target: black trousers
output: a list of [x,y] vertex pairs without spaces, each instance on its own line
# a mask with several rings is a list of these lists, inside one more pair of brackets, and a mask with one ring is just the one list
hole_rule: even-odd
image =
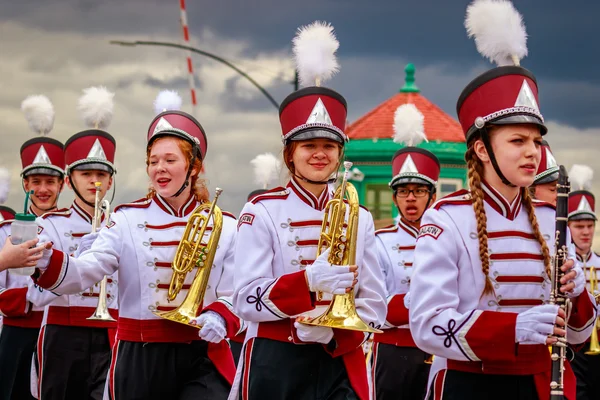
[[27,400],[34,399],[31,394],[30,389],[30,378],[32,359],[34,353],[34,349],[39,333],[39,328],[27,328],[3,325],[0,337],[0,400]]
[[[527,375],[520,376],[516,375],[490,375],[465,372],[450,370],[446,370],[442,390],[444,400],[505,400],[509,399],[514,400],[539,400],[535,385],[533,375]],[[433,400],[441,397],[435,397],[434,389],[432,388],[428,399]],[[436,386],[436,379],[433,380],[432,386]]]
[[245,360],[251,360],[245,363],[240,388],[239,399],[258,400],[268,399],[321,400],[353,400],[358,398],[351,386],[341,357],[333,358],[325,351],[322,345],[318,344],[299,345],[261,338],[257,338],[248,342],[244,350]]
[[229,342],[231,351],[233,356],[234,362],[236,366],[237,367],[240,356],[243,346],[243,344],[232,340]]
[[380,343],[374,343],[376,347],[373,352],[373,368],[375,396],[376,400],[387,400],[391,399],[400,400],[421,400],[425,398],[430,365],[424,362],[430,356],[418,348],[406,347],[400,347],[388,344]]
[[107,374],[110,363],[111,352],[107,329],[53,325],[46,325],[42,332],[42,350],[41,365],[38,365],[38,374],[40,382],[40,400],[59,400],[102,399]]
[[576,377],[577,383],[577,400],[600,399],[600,355],[586,355],[585,351],[589,350],[589,342],[583,349],[576,353],[572,362],[571,365]]
[[109,390],[111,400],[213,400],[227,399],[231,388],[229,384],[219,373],[212,362],[207,356],[208,343],[204,341],[196,341],[189,343],[147,343],[119,341],[115,347],[110,374]]

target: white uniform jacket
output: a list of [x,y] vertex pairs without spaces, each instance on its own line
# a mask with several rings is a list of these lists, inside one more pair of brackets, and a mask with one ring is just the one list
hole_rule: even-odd
[[[286,188],[278,188],[256,197],[244,206],[238,222],[238,236],[235,259],[237,272],[235,276],[234,309],[248,324],[246,342],[255,337],[263,337],[286,342],[301,344],[294,327],[295,317],[299,315],[317,316],[325,311],[332,297],[324,294],[322,302],[317,302],[307,285],[304,269],[314,261],[326,204],[333,193],[329,186],[318,199],[292,179]],[[358,268],[358,282],[355,289],[357,311],[361,318],[370,325],[378,327],[385,321],[386,307],[382,275],[377,259],[373,220],[369,212],[361,208],[358,220],[358,234],[356,246],[356,264]],[[362,332],[334,329],[335,349],[326,348],[334,357],[343,356],[351,383],[357,392],[361,393],[363,376],[366,393],[366,371],[360,376],[365,364],[361,345],[366,338]]]
[[[196,274],[197,267],[187,274],[183,288],[172,303],[166,299],[172,273],[171,265],[177,247],[183,235],[190,213],[200,204],[192,197],[177,211],[157,194],[150,199],[141,199],[135,202],[116,207],[109,223],[100,232],[92,247],[77,258],[70,257],[61,251],[54,250],[47,268],[37,281],[40,286],[65,294],[79,293],[96,283],[105,275],[111,275],[118,271],[119,315],[116,340],[139,342],[188,342],[200,339],[197,328],[169,321],[156,316],[153,311],[172,310],[183,301]],[[226,321],[228,336],[233,338],[240,328],[240,321],[231,311],[231,304],[233,264],[233,250],[236,226],[235,217],[228,213],[223,213],[223,226],[204,298],[204,308],[218,312]],[[215,345],[209,344],[208,355],[225,378],[232,382],[235,371],[233,360],[225,340]],[[204,240],[212,233],[212,223],[211,219]]]
[[[576,255],[577,263],[582,267],[585,272],[588,286],[587,285],[588,289],[591,293],[590,277],[591,267],[595,268],[597,282],[598,284],[598,278],[600,278],[600,256],[591,250],[586,256]],[[600,293],[600,286],[596,285],[596,293]]]
[[375,231],[378,254],[378,260],[384,276],[388,307],[386,321],[382,327],[384,333],[374,335],[374,342],[383,343],[405,347],[416,347],[409,330],[408,310],[405,305],[405,297],[408,292],[413,268],[413,260],[418,230],[400,219],[396,225]]
[[[52,242],[54,248],[72,256],[76,250],[82,237],[91,232],[93,217],[74,202],[70,209],[47,213],[37,219],[40,227],[39,236],[41,242]],[[116,328],[116,322],[106,321],[87,320],[94,312],[98,304],[99,292],[99,285],[94,285],[89,289],[76,294],[63,295],[53,301],[46,310],[44,317],[44,324],[69,326],[108,328]],[[112,318],[118,319],[118,294],[116,273],[107,278],[107,305]],[[106,221],[102,221],[103,226]]]
[[[28,328],[40,328],[43,319],[45,306],[59,297],[55,294],[43,289],[32,281],[29,276],[21,276],[12,274],[7,270],[0,272],[0,313],[3,317],[3,323],[7,325]],[[10,234],[12,220],[5,220],[0,223],[0,249],[4,244],[6,239]]]
[[[497,362],[509,367],[520,364],[534,348],[539,354],[532,358],[540,360],[536,368],[547,369],[546,359],[549,355],[546,346],[523,343],[515,345],[516,314],[549,301],[550,280],[545,271],[540,246],[533,234],[527,213],[519,195],[510,205],[492,186],[483,184],[490,260],[489,274],[496,294],[482,296],[485,280],[481,267],[476,221],[470,194],[466,191],[460,191],[439,201],[424,214],[415,253],[414,270],[411,282],[410,317],[410,328],[416,343],[422,350],[448,359],[450,369],[450,360],[477,362],[477,368],[492,373]],[[581,343],[590,336],[596,316],[589,294],[585,292],[573,300],[573,312],[568,323],[567,336],[570,343]],[[555,211],[553,207],[541,202],[534,202],[536,215],[543,235],[550,249],[550,255],[554,254]]]

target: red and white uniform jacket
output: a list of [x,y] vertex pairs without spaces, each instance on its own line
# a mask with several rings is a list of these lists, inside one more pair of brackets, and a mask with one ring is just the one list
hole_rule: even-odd
[[[519,196],[510,204],[491,186],[483,184],[490,260],[489,276],[492,280],[495,294],[482,296],[485,280],[481,267],[476,220],[469,192],[461,191],[440,200],[424,214],[415,252],[414,269],[411,281],[410,328],[415,342],[422,350],[447,359],[447,368],[469,372],[497,374],[534,375],[540,398],[549,398],[550,364],[548,348],[544,345],[523,343],[515,344],[517,314],[534,306],[548,302],[550,295],[550,280],[546,274],[540,246],[534,236],[528,216]],[[568,341],[574,344],[584,342],[591,334],[596,317],[595,308],[588,293],[584,292],[573,300],[573,311],[568,322],[567,335]],[[554,255],[555,212],[553,207],[536,201],[535,211],[541,232]],[[436,379],[444,380],[442,371]],[[567,376],[574,378],[569,368]]]
[[409,290],[410,281],[413,267],[413,260],[418,230],[400,219],[397,225],[375,231],[379,263],[385,279],[385,287],[388,305],[386,321],[382,327],[384,333],[374,335],[374,342],[406,347],[416,347],[409,330],[408,310],[405,305],[404,299]]
[[[318,316],[325,311],[330,302],[331,296],[324,293],[322,302],[317,302],[314,293],[310,293],[303,270],[315,260],[325,206],[333,194],[330,187],[318,198],[304,189],[292,178],[286,189],[278,188],[256,197],[244,207],[239,217],[236,256],[235,290],[233,299],[235,312],[247,322],[246,347],[251,346],[254,337],[263,337],[285,342],[302,344],[293,325],[297,315]],[[358,220],[358,237],[356,245],[356,264],[358,268],[358,283],[355,288],[357,312],[364,321],[379,328],[385,320],[386,308],[382,275],[377,259],[373,220],[369,212],[361,208]],[[360,398],[369,398],[362,342],[367,338],[363,332],[334,329],[334,336],[337,346],[335,350],[326,349],[333,357],[342,356],[344,360],[351,384]]]
[[[196,273],[196,268],[187,274],[183,288],[172,303],[167,302],[167,294],[172,274],[171,265],[178,245],[183,235],[190,213],[201,204],[192,197],[177,211],[158,195],[116,207],[108,225],[101,230],[92,247],[77,258],[70,257],[61,251],[54,250],[47,268],[37,280],[39,285],[59,293],[78,293],[90,287],[106,275],[110,276],[118,271],[119,315],[117,330],[117,341],[179,343],[200,340],[197,328],[169,321],[155,315],[153,311],[172,310],[183,301]],[[231,311],[231,303],[233,266],[233,248],[235,241],[236,223],[235,216],[223,212],[223,227],[206,290],[203,309],[218,312],[226,321],[228,337],[234,337],[240,329],[240,320]],[[232,383],[235,371],[233,359],[226,340],[216,344],[209,343],[208,355],[222,375]],[[206,241],[211,232],[212,218],[205,236]]]
[[[32,281],[29,276],[21,276],[12,274],[6,269],[5,271],[0,272],[0,315],[3,316],[3,324],[10,326],[15,326],[27,328],[40,328],[43,319],[45,306],[58,298],[58,295],[51,292],[40,287]],[[0,223],[0,249],[4,244],[6,239],[10,234],[12,220],[6,220]]]
[[[70,209],[46,213],[36,221],[40,227],[39,236],[41,242],[53,242],[53,248],[72,256],[77,249],[82,237],[91,232],[93,217],[74,202]],[[94,321],[87,320],[94,312],[98,304],[99,293],[100,289],[99,285],[94,285],[89,289],[76,294],[63,295],[52,302],[47,309],[44,318],[44,324],[86,327],[109,328],[116,328],[116,322],[108,321]],[[117,276],[114,274],[107,277],[107,305],[112,318],[118,318],[118,301]]]

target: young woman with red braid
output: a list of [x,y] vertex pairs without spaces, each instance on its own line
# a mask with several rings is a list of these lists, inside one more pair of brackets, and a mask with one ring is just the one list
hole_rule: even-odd
[[[555,210],[552,206],[532,200],[527,190],[534,180],[540,159],[542,137],[547,131],[538,107],[537,84],[532,72],[518,66],[500,66],[479,76],[465,88],[458,101],[458,116],[466,136],[469,188],[438,201],[423,217],[415,251],[414,270],[411,281],[410,328],[416,344],[424,351],[435,355],[429,398],[460,399],[548,399],[550,391],[550,355],[547,347],[566,335],[571,343],[583,343],[590,334],[595,317],[595,309],[587,292],[582,272],[570,259],[561,268],[565,273],[559,289],[571,298],[573,309],[569,319],[554,305],[549,304],[551,255],[554,251]],[[491,28],[494,21],[476,20],[481,15],[512,14],[511,19],[520,18],[510,2],[475,1],[466,14],[469,32],[480,33],[477,28]],[[575,400],[572,371],[566,368],[566,398]],[[504,61],[514,59],[514,47],[509,47],[501,58],[497,47],[491,56]],[[480,39],[477,47],[488,50]]]

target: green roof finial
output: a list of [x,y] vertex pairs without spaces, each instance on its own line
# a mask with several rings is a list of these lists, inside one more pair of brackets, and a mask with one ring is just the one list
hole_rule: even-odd
[[416,69],[412,63],[409,63],[405,68],[406,77],[405,78],[405,84],[400,91],[402,93],[419,93],[420,89],[415,85],[415,73]]

